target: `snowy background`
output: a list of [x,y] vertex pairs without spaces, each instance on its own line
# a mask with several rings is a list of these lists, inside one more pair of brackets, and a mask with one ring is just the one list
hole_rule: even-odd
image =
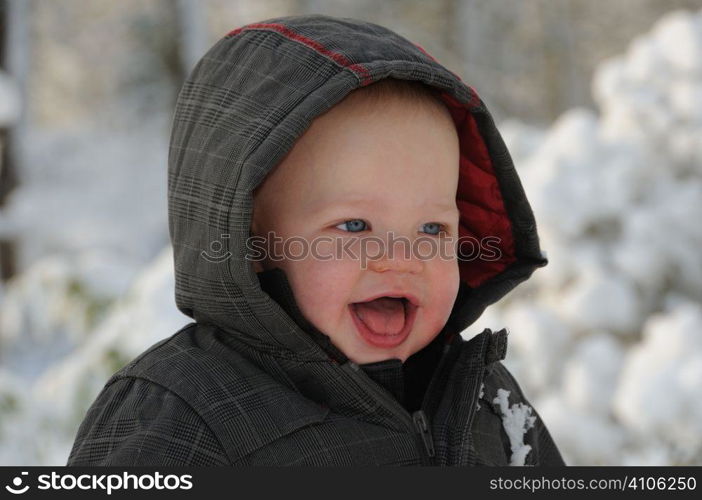
[[[481,93],[495,113],[531,200],[550,264],[491,309],[463,334],[467,339],[486,327],[510,329],[508,363],[570,464],[702,464],[702,223],[702,11],[676,10],[641,25],[640,34],[587,69],[563,70],[563,90],[556,104],[528,104],[518,93],[492,96]],[[184,71],[220,36],[240,24],[309,10],[366,18],[362,10],[324,10],[315,2],[265,2],[226,9],[223,2],[208,2],[208,10],[193,10],[193,1],[170,2],[168,11],[158,10],[159,2],[78,2],[33,3],[32,13],[13,12],[31,29],[34,48],[28,53],[14,22],[17,49],[29,63],[26,70],[9,56],[0,77],[0,128],[22,130],[14,140],[19,183],[0,209],[0,239],[13,242],[16,273],[0,285],[0,465],[65,465],[78,425],[108,376],[146,348],[190,321],[175,308],[166,214],[166,178],[168,135],[173,102]],[[461,73],[467,82],[478,66],[470,51],[454,50],[468,42],[463,32],[440,44],[416,18],[433,18],[416,10],[418,2],[405,2],[411,9],[381,12],[379,22],[410,36]],[[67,21],[80,12],[91,21],[72,25],[67,43]],[[543,83],[525,78],[521,87],[542,89]],[[115,44],[101,35],[110,21]],[[475,3],[448,2],[466,10]]]

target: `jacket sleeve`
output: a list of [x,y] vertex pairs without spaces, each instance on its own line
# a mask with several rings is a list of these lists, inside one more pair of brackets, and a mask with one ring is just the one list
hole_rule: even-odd
[[228,460],[221,444],[200,415],[176,394],[157,384],[140,378],[124,377],[108,382],[91,406],[79,428],[67,465],[71,466],[144,465],[173,466],[205,466],[228,465]]
[[[523,443],[532,447],[526,457],[525,466],[562,466],[566,465],[544,422],[536,410],[526,398],[521,388],[513,376],[501,362],[495,362],[490,367],[489,372],[485,379],[484,394],[480,401],[480,405],[487,408],[479,410],[477,416],[481,423],[478,427],[485,431],[476,433],[476,446],[492,450],[487,454],[492,456],[493,465],[508,463],[511,455],[511,443],[502,423],[502,411],[493,401],[499,388],[510,391],[509,400],[510,405],[521,403],[528,406],[532,409],[531,415],[535,417],[533,426],[524,434]],[[500,446],[493,441],[496,435],[500,436]],[[501,448],[499,459],[495,458],[498,454],[497,448]]]

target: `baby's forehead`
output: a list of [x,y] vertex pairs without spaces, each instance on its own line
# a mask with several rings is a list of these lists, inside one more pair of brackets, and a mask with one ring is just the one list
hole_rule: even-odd
[[438,190],[442,193],[456,183],[458,178],[458,140],[454,123],[443,104],[427,103],[427,96],[406,95],[402,96],[386,92],[378,94],[357,90],[315,119],[293,145],[286,156],[274,167],[264,182],[271,185],[270,196],[279,196],[284,191],[292,204],[311,206],[319,200],[339,205],[357,195],[367,194],[369,198],[379,197],[386,193],[395,197],[394,191],[413,196]]

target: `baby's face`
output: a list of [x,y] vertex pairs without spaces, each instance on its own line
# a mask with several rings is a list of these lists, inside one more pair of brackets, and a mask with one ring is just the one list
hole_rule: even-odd
[[[285,271],[299,307],[306,318],[322,332],[350,359],[360,364],[394,358],[405,360],[430,342],[445,325],[458,292],[459,272],[453,244],[447,243],[447,236],[458,238],[458,215],[456,203],[459,157],[458,139],[451,118],[444,109],[384,98],[381,110],[370,111],[360,90],[322,116],[318,117],[285,158],[267,178],[255,196],[252,234],[266,236],[271,232],[287,244],[279,243],[278,254],[284,257],[281,261],[253,262],[256,271],[279,266]],[[393,298],[370,301],[378,297],[392,295],[409,297],[414,305]],[[396,239],[394,256],[390,256],[388,243],[392,235]],[[412,253],[411,242],[416,250],[405,259],[405,248]]]

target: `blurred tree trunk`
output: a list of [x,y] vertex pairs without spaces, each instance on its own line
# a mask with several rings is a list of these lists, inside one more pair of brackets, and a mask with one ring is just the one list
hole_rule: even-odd
[[[27,122],[26,97],[30,51],[28,31],[31,2],[23,0],[0,0],[0,66],[16,83],[20,91],[21,109],[19,119],[14,123],[0,130],[0,144],[2,148],[2,154],[0,158],[0,211],[5,203],[9,194],[18,184],[21,170],[25,160]],[[0,279],[5,282],[16,273],[16,243],[11,236],[3,235],[0,241]]]

